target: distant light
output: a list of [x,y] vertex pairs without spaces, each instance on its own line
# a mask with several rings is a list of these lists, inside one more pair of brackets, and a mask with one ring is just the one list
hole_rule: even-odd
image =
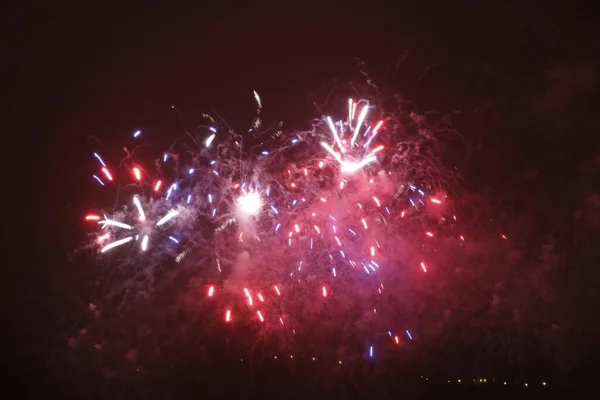
[[172,241],[176,243],[179,243],[179,241],[175,238],[173,236],[169,236],[169,239]]
[[140,136],[142,132],[140,131],[142,130],[138,130],[134,132],[133,137],[136,138]]
[[194,169],[192,168],[190,168],[188,172],[189,175],[190,173],[190,175],[194,173]]
[[373,357],[373,346],[370,346],[369,355],[371,357]]
[[212,297],[214,293],[214,286],[210,286],[208,290],[208,297]]
[[208,129],[214,133],[218,132],[217,131],[216,128],[215,128],[211,126],[212,127],[208,127],[210,128]]

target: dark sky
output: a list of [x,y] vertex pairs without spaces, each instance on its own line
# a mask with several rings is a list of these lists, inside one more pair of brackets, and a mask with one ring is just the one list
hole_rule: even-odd
[[[511,137],[512,127],[502,124],[511,119],[520,121],[518,132],[527,131],[526,116],[519,114],[519,107],[533,108],[533,99],[552,112],[554,105],[565,104],[597,83],[598,33],[590,9],[569,3],[522,6],[519,1],[508,7],[504,1],[464,2],[460,8],[446,2],[389,2],[395,6],[374,5],[369,2],[331,6],[305,2],[281,2],[276,6],[226,6],[213,1],[190,9],[173,3],[108,6],[101,2],[52,2],[59,5],[21,6],[3,15],[8,31],[9,98],[9,130],[2,135],[9,182],[20,190],[9,196],[18,210],[5,217],[11,223],[19,215],[19,226],[10,230],[14,262],[10,263],[12,291],[25,299],[16,313],[29,313],[37,307],[35,294],[47,290],[47,282],[62,279],[55,274],[82,233],[77,220],[88,201],[90,150],[89,135],[94,135],[116,147],[134,128],[177,126],[169,105],[176,104],[186,117],[214,109],[234,124],[248,124],[254,108],[252,89],[261,93],[266,118],[298,126],[313,118],[311,100],[335,80],[361,79],[356,64],[362,59],[378,85],[415,102],[421,110],[436,108],[444,112],[463,110],[456,122],[468,137],[480,136],[499,146],[539,146],[539,135]],[[493,123],[481,120],[477,111],[487,108],[502,110],[488,114],[496,127],[481,133]],[[527,157],[528,151],[514,151],[519,161]],[[26,329],[31,332],[38,322],[28,321]],[[552,81],[552,70],[560,77]]]

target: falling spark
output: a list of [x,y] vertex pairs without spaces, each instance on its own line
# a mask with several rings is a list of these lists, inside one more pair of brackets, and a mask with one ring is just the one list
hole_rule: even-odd
[[327,297],[327,289],[324,285],[322,288],[322,293],[323,297]]
[[133,197],[133,202],[137,209],[138,210],[139,218],[140,221],[145,221],[146,219],[144,211],[137,195]]
[[208,290],[208,297],[212,297],[214,293],[215,288],[213,287],[215,286],[210,286]]
[[144,236],[141,243],[141,249],[142,251],[146,251],[148,246],[149,237],[148,235],[144,235]]
[[102,254],[103,253],[113,248],[120,246],[133,240],[133,236],[131,236],[116,241],[108,244],[101,249]]
[[104,182],[97,176],[96,175],[92,175],[95,180],[96,178],[96,182],[97,181],[103,186],[105,186]]
[[167,211],[169,212],[156,223],[156,226],[160,226],[164,224],[170,220],[180,214],[178,210],[171,209],[173,210]]
[[205,144],[205,145],[208,149],[215,138],[216,134],[213,133],[206,139]]
[[106,167],[106,165],[101,157],[97,153],[93,153],[94,157],[96,157],[103,167]]
[[427,269],[424,263],[425,262],[421,262],[421,264],[420,264],[424,272],[427,272]]
[[361,111],[359,115],[356,127],[354,131],[354,133],[351,140],[351,147],[354,146],[355,141],[358,135],[359,131],[368,111],[369,106],[365,105]]
[[113,178],[111,174],[107,168],[106,167],[102,167],[102,171],[109,181],[113,181]]
[[98,221],[98,223],[103,225],[103,228],[107,226],[113,226],[121,228],[130,230],[134,228],[130,225],[108,219],[105,218],[104,220],[100,221]]
[[327,121],[330,129],[333,135],[335,141],[338,146],[342,152],[344,154],[345,150],[335,127],[331,118],[327,116]]
[[141,172],[139,168],[138,167],[134,167],[133,170],[134,175],[136,179],[136,180],[141,181]]
[[261,312],[259,311],[257,311],[257,314],[259,318],[261,321],[262,322],[264,322],[264,319]]

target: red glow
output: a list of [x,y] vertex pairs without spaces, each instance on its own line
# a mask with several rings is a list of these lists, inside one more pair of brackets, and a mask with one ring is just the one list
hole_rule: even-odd
[[160,180],[158,180],[155,185],[154,187],[154,191],[157,192],[158,192],[160,188],[162,185],[162,181]]
[[138,167],[134,167],[133,170],[134,175],[136,179],[136,180],[141,181],[141,172],[139,168]]
[[96,215],[87,215],[85,218],[86,221],[96,221],[100,220],[100,216]]
[[397,345],[398,343],[399,345],[399,337],[397,336],[395,336],[394,339]]
[[113,178],[109,171],[106,167],[102,167],[102,171],[107,178],[108,180],[113,181]]
[[297,187],[296,186],[296,185],[293,181],[290,186],[293,188]]

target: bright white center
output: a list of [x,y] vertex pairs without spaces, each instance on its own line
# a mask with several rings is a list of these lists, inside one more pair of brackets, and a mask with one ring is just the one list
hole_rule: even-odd
[[262,207],[262,200],[258,192],[249,192],[238,198],[238,207],[241,212],[248,215],[255,215],[259,212]]

